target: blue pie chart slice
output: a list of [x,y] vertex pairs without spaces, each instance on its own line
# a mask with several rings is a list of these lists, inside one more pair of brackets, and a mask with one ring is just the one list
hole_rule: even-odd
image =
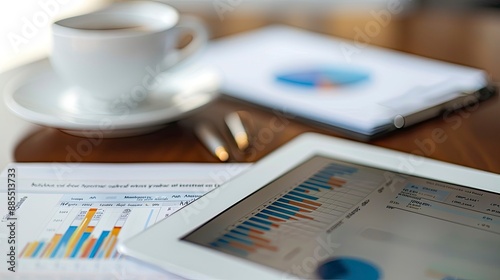
[[328,68],[306,69],[308,70],[294,71],[276,74],[276,80],[283,83],[304,87],[325,88],[330,88],[358,83],[369,79],[370,74],[366,71],[355,69],[326,67]]
[[317,270],[317,274],[320,279],[364,280],[376,280],[381,279],[381,275],[379,271],[375,265],[367,261],[361,259],[353,258],[342,257],[338,258],[331,259],[318,266]]

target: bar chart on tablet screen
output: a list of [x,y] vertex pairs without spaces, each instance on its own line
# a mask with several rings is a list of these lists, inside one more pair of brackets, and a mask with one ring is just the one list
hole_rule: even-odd
[[297,242],[308,241],[344,215],[351,209],[362,201],[381,184],[383,177],[373,173],[350,166],[331,163],[299,184],[273,198],[227,228],[210,246],[242,256],[247,256],[253,254],[263,254],[268,255],[277,254],[281,241],[288,242],[293,239]]
[[316,155],[261,188],[183,238],[184,240],[282,271],[286,277],[337,279],[406,279],[409,274],[416,279],[497,279],[500,247],[499,240],[500,227],[498,195],[482,190],[416,176],[349,163]]

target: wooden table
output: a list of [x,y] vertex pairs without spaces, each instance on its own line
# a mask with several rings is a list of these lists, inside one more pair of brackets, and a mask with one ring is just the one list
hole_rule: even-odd
[[[115,139],[88,139],[71,136],[52,128],[40,128],[22,139],[17,145],[14,152],[15,160],[21,162],[64,162],[68,164],[76,165],[81,162],[217,162],[217,159],[204,148],[193,133],[192,125],[200,120],[207,120],[214,124],[230,146],[233,162],[252,162],[261,158],[296,136],[304,132],[316,132],[343,137],[332,130],[317,127],[293,118],[285,118],[281,112],[273,112],[239,101],[221,98],[187,119],[171,124],[156,132],[141,136]],[[369,144],[406,152],[492,172],[500,173],[500,102],[497,97],[477,105],[449,115],[435,118],[408,128],[403,129],[369,142]],[[397,20],[402,24],[395,28],[394,34],[402,34],[400,40],[395,40],[393,36],[386,42],[379,41],[389,36],[384,35],[374,43],[425,55],[429,45],[422,43],[422,48],[418,49],[415,44],[405,46],[404,42],[418,42],[418,38],[429,36],[421,27],[422,19],[443,21],[443,17],[438,17],[433,14],[424,13],[419,15],[413,20],[406,18]],[[223,122],[224,114],[234,111],[244,111],[244,118],[250,128],[252,146],[246,154],[237,151]],[[494,73],[494,78],[499,79],[498,63],[473,66],[498,67],[486,69]],[[417,156],[400,160],[402,169],[410,160],[418,160]],[[350,28],[343,28],[338,35],[345,37],[346,31]],[[455,58],[464,57],[464,52],[459,52]],[[496,58],[489,59],[480,58],[490,63]],[[471,23],[471,16],[467,15],[467,23]],[[430,50],[440,50],[439,44]],[[453,57],[444,58],[453,62]],[[462,42],[467,42],[468,38],[462,38]],[[462,44],[459,49],[467,49]],[[218,30],[224,30],[221,24]],[[484,43],[491,42],[491,37]],[[448,41],[442,40],[443,45]],[[484,20],[484,16],[477,19]],[[460,40],[459,36],[453,40]]]
[[[192,125],[200,120],[206,120],[213,123],[229,145],[232,161],[243,162],[250,162],[258,160],[294,137],[304,132],[316,132],[343,137],[336,132],[313,126],[292,118],[285,118],[282,112],[274,112],[237,101],[222,98],[186,120],[171,124],[156,132],[141,136],[112,139],[89,139],[72,136],[51,128],[41,128],[23,139],[17,146],[14,155],[16,161],[64,162],[73,165],[82,162],[217,162],[216,158],[210,154],[194,135]],[[408,128],[403,129],[369,142],[371,144],[414,154],[493,172],[500,173],[500,104],[499,98],[493,98],[476,106],[456,112],[445,117],[438,117]],[[245,153],[239,152],[224,125],[223,118],[225,114],[234,111],[243,111],[243,118],[250,129],[251,139],[251,148]],[[409,157],[401,160],[402,170],[411,164],[410,160],[419,160]]]

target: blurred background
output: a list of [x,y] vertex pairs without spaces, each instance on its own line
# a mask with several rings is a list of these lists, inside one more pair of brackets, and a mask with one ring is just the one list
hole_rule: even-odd
[[[433,58],[471,66],[487,70],[496,81],[500,80],[500,52],[497,48],[500,44],[500,1],[485,0],[249,0],[165,0],[159,1],[172,5],[182,12],[201,16],[208,24],[214,38],[224,36],[274,23],[282,23],[305,28],[314,31],[353,40],[362,33],[370,36],[367,43]],[[56,19],[87,12],[105,5],[113,0],[20,0],[18,1],[1,1],[0,6],[0,71],[48,54],[50,47],[50,23]],[[372,21],[378,22],[380,28],[376,28]],[[390,19],[383,18],[390,13]],[[30,36],[24,36],[25,30]]]
[[[353,40],[361,33],[368,35],[370,44],[389,48],[437,59],[484,69],[491,74],[495,81],[500,81],[500,1],[484,0],[350,0],[276,0],[272,1],[254,0],[203,0],[195,1],[173,0],[164,2],[169,3],[183,11],[201,16],[211,25],[214,38],[273,23],[282,23],[305,28],[314,31]],[[390,17],[386,24],[381,20],[388,12]],[[379,22],[380,29],[374,27],[373,21]],[[389,12],[401,7],[401,12]]]
[[[494,81],[500,82],[500,1],[484,0],[291,0],[163,0],[162,2],[172,5],[184,13],[194,14],[202,18],[208,25],[213,38],[225,36],[275,23],[287,24],[355,41],[361,47],[366,43],[441,60],[484,69],[489,73]],[[18,0],[18,1],[0,1],[0,72],[47,56],[50,51],[50,25],[54,20],[88,12],[106,5],[113,0]],[[2,133],[7,132],[0,140],[1,167],[10,158],[12,138],[22,134],[29,127],[26,122],[9,113],[1,101],[0,108],[0,128]]]

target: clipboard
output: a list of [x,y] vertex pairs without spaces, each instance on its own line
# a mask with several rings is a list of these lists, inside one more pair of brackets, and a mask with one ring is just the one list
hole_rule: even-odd
[[202,64],[207,64],[218,69],[223,75],[222,92],[227,96],[239,99],[282,112],[295,118],[327,127],[357,139],[368,140],[398,129],[410,126],[448,111],[470,106],[480,101],[488,99],[496,93],[496,88],[492,86],[485,71],[376,47],[364,45],[291,27],[279,25],[273,25],[264,28],[213,41],[201,57]]

